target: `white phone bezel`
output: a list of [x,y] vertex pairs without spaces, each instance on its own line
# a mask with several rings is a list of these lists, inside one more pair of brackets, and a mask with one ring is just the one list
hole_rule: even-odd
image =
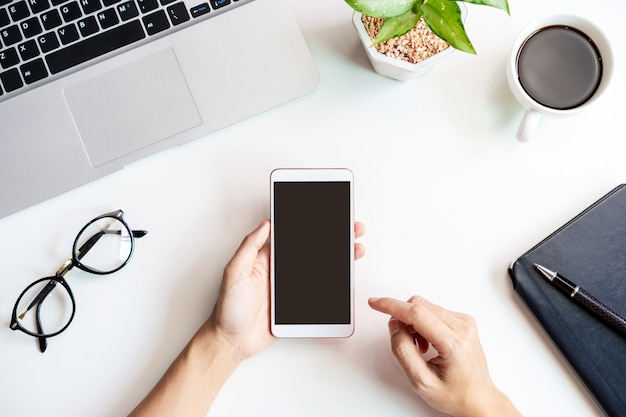
[[[354,199],[354,178],[351,170],[343,168],[323,168],[319,169],[305,168],[282,168],[272,171],[270,178],[270,216],[271,224],[270,243],[271,247],[270,256],[270,327],[272,335],[282,338],[330,338],[349,337],[354,333]],[[345,231],[350,235],[350,324],[275,324],[275,317],[274,237],[274,182],[314,182],[324,182],[347,181],[350,185],[350,230]]]

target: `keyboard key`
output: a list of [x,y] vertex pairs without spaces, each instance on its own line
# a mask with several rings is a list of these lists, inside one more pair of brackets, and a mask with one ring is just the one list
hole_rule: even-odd
[[21,28],[25,38],[30,38],[42,33],[43,30],[39,21],[37,17],[32,17],[32,18],[22,21],[19,25]]
[[0,32],[0,36],[5,46],[9,46],[19,42],[22,40],[22,36],[17,25],[13,25],[3,29]]
[[77,25],[81,35],[85,37],[89,36],[99,31],[99,27],[95,17],[93,16],[88,16],[87,18],[77,21]]
[[102,29],[107,29],[119,23],[119,19],[114,9],[112,8],[98,13],[97,18],[99,22]]
[[57,6],[69,1],[70,0],[51,0],[52,7],[53,6]]
[[8,13],[6,9],[0,9],[0,28],[1,28],[10,24],[10,19]]
[[44,78],[48,76],[48,73],[45,67],[45,65],[42,59],[39,58],[35,60],[24,64],[20,68],[23,77],[26,84],[31,84]]
[[22,61],[26,61],[31,59],[39,55],[39,50],[36,41],[31,39],[19,45],[18,46],[18,50]]
[[141,12],[144,13],[150,12],[158,7],[158,3],[157,0],[137,0],[138,5]]
[[50,8],[50,4],[48,0],[28,0],[32,13],[35,14],[42,12]]
[[208,4],[209,3],[203,3],[201,4],[191,8],[190,13],[191,11],[191,16],[195,18],[203,15],[210,12],[210,8]]
[[15,48],[10,48],[0,52],[0,65],[4,70],[12,66],[16,65],[20,62],[18,54]]
[[229,0],[210,0],[213,9],[217,9],[225,6],[230,4],[232,2]]
[[172,3],[177,0],[160,0],[160,4],[164,6]]
[[148,35],[153,35],[169,28],[170,26],[166,15],[164,11],[160,10],[150,14],[143,17],[142,20],[145,28]]
[[59,40],[54,32],[49,32],[38,37],[37,41],[42,53],[46,53],[52,51],[60,46]]
[[19,73],[19,71],[15,68],[0,74],[0,80],[4,88],[7,93],[18,89],[24,85]]
[[139,15],[139,12],[133,0],[128,0],[121,3],[116,6],[117,10],[122,21],[126,21]]
[[144,38],[145,34],[139,21],[135,20],[115,28],[109,31],[104,32],[62,49],[53,52],[46,56],[46,60],[51,73],[54,74],[88,61],[97,57],[118,49]]
[[175,26],[191,19],[185,5],[182,1],[167,8],[167,12],[173,25]]
[[79,39],[79,33],[74,24],[70,24],[61,28],[57,31],[60,41],[65,45],[69,43],[73,42]]
[[30,16],[30,12],[26,2],[23,0],[13,4],[8,7],[9,14],[10,14],[13,21],[16,22],[29,16]]
[[40,19],[42,23],[45,30],[51,30],[61,25],[62,21],[59,13],[56,9],[52,9],[40,15]]
[[105,7],[111,6],[121,1],[122,0],[103,0],[103,3]]
[[84,14],[87,15],[95,12],[101,9],[102,7],[100,0],[80,0],[80,4],[82,8]]
[[82,13],[79,4],[75,1],[68,3],[61,6],[60,11],[64,21],[67,23],[77,19],[81,17]]

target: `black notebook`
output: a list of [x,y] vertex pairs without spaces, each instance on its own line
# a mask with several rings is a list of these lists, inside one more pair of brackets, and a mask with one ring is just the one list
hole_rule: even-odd
[[532,265],[537,263],[560,273],[580,286],[622,316],[626,318],[626,184],[622,184],[610,192],[520,257],[508,269],[515,290],[607,415],[613,417],[626,417],[626,337],[571,300],[541,276]]

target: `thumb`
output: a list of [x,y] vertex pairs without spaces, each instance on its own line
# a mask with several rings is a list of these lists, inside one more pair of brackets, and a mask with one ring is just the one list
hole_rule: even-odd
[[253,262],[259,252],[266,243],[269,236],[270,227],[269,220],[267,218],[261,222],[257,228],[246,236],[237,250],[231,262],[238,265],[242,262],[244,263],[248,262],[249,263]]

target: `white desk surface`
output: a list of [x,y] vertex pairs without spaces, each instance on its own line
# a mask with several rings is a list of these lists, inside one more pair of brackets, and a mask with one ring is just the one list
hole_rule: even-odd
[[[416,293],[452,309],[475,315],[494,380],[526,416],[599,416],[603,414],[513,292],[506,270],[511,261],[626,178],[623,102],[626,47],[622,41],[626,2],[607,0],[598,8],[583,0],[510,0],[511,16],[495,9],[469,5],[466,26],[479,55],[474,56],[458,52],[426,76],[412,83],[400,83],[374,74],[352,28],[350,8],[341,0],[290,0],[319,70],[322,82],[316,92],[211,135],[145,159],[103,179],[0,220],[0,415],[9,417],[34,415],[109,417],[126,415],[145,395],[213,308],[223,268],[244,236],[269,214],[269,173],[275,167],[348,167],[354,171],[356,183],[356,218],[366,224],[366,257],[357,263],[356,333],[347,340],[283,340],[242,365],[224,387],[209,416],[440,416],[410,391],[388,347],[387,317],[368,309],[368,296],[392,296],[404,299]],[[596,107],[567,119],[542,120],[535,138],[523,145],[513,138],[523,112],[508,89],[504,68],[509,49],[519,30],[534,17],[547,12],[577,12],[600,24],[614,44],[615,70],[611,88]],[[8,329],[15,298],[29,282],[54,272],[69,255],[75,234],[91,217],[122,207],[131,227],[148,229],[149,234],[137,242],[134,258],[125,269],[109,277],[97,277],[75,270],[67,276],[78,303],[75,320],[64,334],[49,340],[48,352],[41,354],[32,338]]]

